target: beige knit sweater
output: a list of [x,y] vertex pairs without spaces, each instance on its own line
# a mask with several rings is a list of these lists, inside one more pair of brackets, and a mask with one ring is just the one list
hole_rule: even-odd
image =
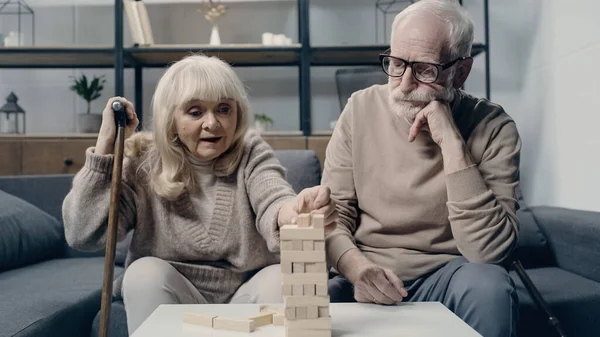
[[408,142],[409,123],[391,111],[388,104],[388,85],[377,85],[354,94],[350,99],[337,124],[327,149],[322,183],[332,189],[332,199],[337,202],[340,219],[337,228],[327,239],[328,261],[335,267],[346,250],[358,247],[372,262],[391,269],[403,280],[412,280],[431,272],[461,254],[473,262],[497,263],[505,259],[517,244],[518,227],[515,213],[518,206],[515,194],[519,179],[519,157],[521,144],[516,125],[500,106],[473,97],[459,90],[452,107],[453,117],[476,164],[463,170],[448,174],[444,170],[440,149],[426,132],[421,132],[413,143]]
[[[128,231],[134,230],[132,240],[126,262],[126,267],[140,257],[151,256],[166,260],[194,284],[199,291],[212,303],[226,303],[242,283],[258,270],[279,260],[279,233],[277,221],[279,208],[288,200],[295,197],[295,193],[285,179],[285,173],[270,146],[257,133],[249,132],[246,138],[243,156],[237,170],[231,176],[218,178],[213,188],[214,200],[212,215],[198,214],[200,210],[194,208],[189,192],[184,192],[177,200],[170,202],[154,195],[145,181],[142,170],[137,170],[142,158],[125,158],[124,162],[118,233],[118,240],[123,239]],[[63,211],[66,239],[70,246],[80,250],[99,250],[104,246],[108,215],[113,155],[96,155],[92,147],[86,151],[86,163],[74,178],[72,189],[64,200]],[[209,218],[209,222],[202,222],[201,218]]]

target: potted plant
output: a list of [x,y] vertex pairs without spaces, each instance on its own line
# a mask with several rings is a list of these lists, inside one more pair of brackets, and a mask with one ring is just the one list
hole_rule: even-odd
[[106,81],[103,76],[98,77],[94,76],[90,82],[86,76],[83,74],[78,78],[74,78],[73,83],[70,89],[87,102],[87,113],[78,113],[78,132],[83,133],[97,133],[100,128],[102,120],[102,114],[91,114],[91,102],[100,97]]
[[260,132],[269,131],[271,128],[273,124],[273,120],[269,117],[267,115],[261,114],[256,114],[254,120],[255,118],[255,123],[254,125],[256,129]]

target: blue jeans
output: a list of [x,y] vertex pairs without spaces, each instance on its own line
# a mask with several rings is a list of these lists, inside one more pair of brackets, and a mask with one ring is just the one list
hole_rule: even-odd
[[[469,263],[465,258],[461,257],[451,261],[441,268],[430,274],[404,284],[409,296],[404,299],[405,302],[419,302],[436,301],[442,303],[484,337],[517,337],[518,307],[518,299],[514,283],[505,268],[497,265],[473,263]],[[355,302],[353,285],[341,275],[337,275],[329,280],[328,288],[331,302]]]

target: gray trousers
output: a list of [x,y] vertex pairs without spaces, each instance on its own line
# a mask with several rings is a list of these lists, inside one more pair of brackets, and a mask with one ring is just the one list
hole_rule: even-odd
[[[461,257],[453,260],[435,272],[411,282],[404,283],[409,296],[403,300],[407,302],[422,302],[435,301],[443,304],[484,337],[517,337],[518,307],[518,299],[514,283],[505,268],[497,265],[469,263],[465,258]],[[355,302],[353,285],[340,274],[329,280],[329,290],[331,302]]]
[[[127,318],[128,330],[130,336],[160,304],[204,304],[208,302],[193,285],[193,284],[166,261],[152,257],[144,257],[133,262],[127,269],[123,278],[122,293]],[[229,303],[283,303],[281,268],[278,264],[263,268],[237,290]]]

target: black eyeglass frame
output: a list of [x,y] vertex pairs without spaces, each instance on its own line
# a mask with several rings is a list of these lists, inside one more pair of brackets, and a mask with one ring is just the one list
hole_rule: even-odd
[[[409,66],[413,69],[412,74],[414,79],[422,83],[428,84],[435,83],[438,79],[441,73],[445,70],[451,67],[457,63],[464,60],[470,59],[473,57],[460,57],[454,60],[444,64],[439,64],[426,62],[422,62],[416,61],[410,62],[398,57],[393,56],[388,53],[379,54],[379,58],[381,65],[382,69],[388,76],[393,77],[402,77],[405,72],[407,67]],[[435,66],[437,68],[437,72],[436,76],[434,80],[430,82],[426,82],[421,80],[417,78],[413,65],[415,64],[423,64]],[[393,75],[389,74],[385,68],[383,60],[387,57],[400,61],[404,63],[404,69],[400,75]]]

